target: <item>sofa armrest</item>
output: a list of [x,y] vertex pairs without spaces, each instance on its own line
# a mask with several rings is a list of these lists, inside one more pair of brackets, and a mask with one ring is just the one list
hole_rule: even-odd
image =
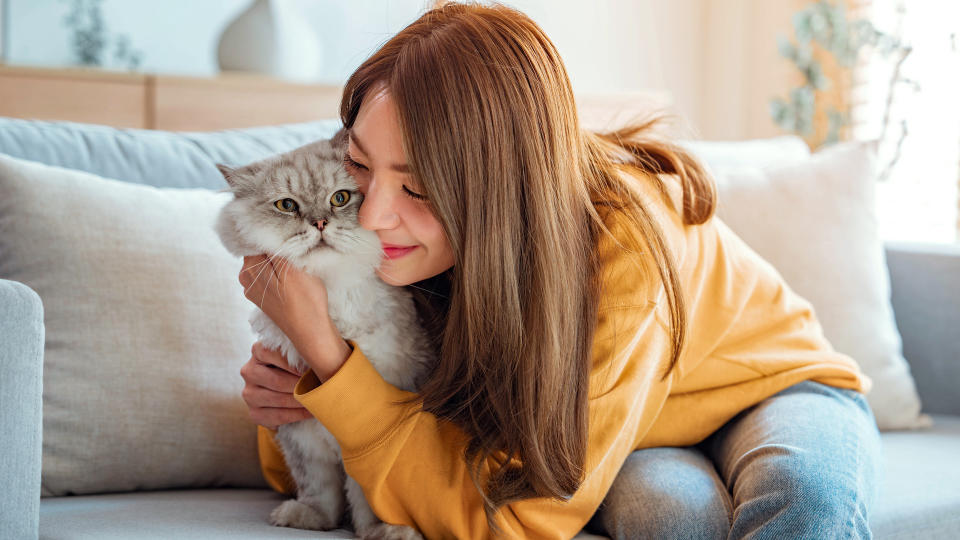
[[891,281],[891,297],[897,325],[903,341],[903,354],[909,364],[921,398],[924,412],[960,415],[960,392],[957,387],[960,376],[960,244],[943,244],[888,241],[885,246]]
[[0,456],[0,477],[5,493],[0,509],[0,538],[38,538],[42,444],[42,374],[45,332],[42,302],[36,292],[22,283],[0,279],[0,386],[0,430],[3,440]]

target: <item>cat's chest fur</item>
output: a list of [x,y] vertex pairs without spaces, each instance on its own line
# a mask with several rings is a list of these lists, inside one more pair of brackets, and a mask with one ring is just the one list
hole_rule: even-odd
[[[341,279],[328,275],[324,282],[327,288],[328,312],[342,338],[352,340],[386,381],[403,390],[415,391],[426,374],[430,357],[425,338],[418,324],[415,306],[409,293],[405,289],[388,286],[372,274],[365,278],[352,277]],[[333,436],[315,419],[279,426],[278,439],[288,460],[339,460],[341,454]],[[292,343],[263,311],[256,308],[249,321],[265,347],[280,350],[293,368],[302,371],[309,369],[296,351]],[[303,474],[293,473],[300,484],[304,483]]]
[[[427,354],[424,337],[420,331],[412,298],[406,290],[385,284],[372,273],[366,276],[338,275],[313,271],[313,275],[322,278],[327,291],[328,312],[336,328],[344,339],[353,340],[382,377],[388,382],[404,390],[413,391],[426,366]],[[265,313],[257,308],[251,318],[251,324],[265,347],[279,349],[294,369],[302,371],[308,368],[290,341]]]

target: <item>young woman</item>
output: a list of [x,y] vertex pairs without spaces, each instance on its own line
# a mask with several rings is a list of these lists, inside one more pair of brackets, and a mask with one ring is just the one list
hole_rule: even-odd
[[687,152],[654,136],[655,120],[603,135],[580,129],[570,82],[557,51],[539,27],[521,13],[507,8],[450,4],[428,12],[382,46],[347,80],[340,115],[350,137],[345,162],[364,196],[359,213],[362,226],[377,233],[387,254],[377,274],[387,283],[411,288],[440,358],[428,383],[415,395],[386,384],[353,342],[345,341],[329,319],[324,284],[291,268],[257,281],[251,269],[267,258],[247,257],[240,275],[246,297],[259,305],[291,338],[312,369],[294,374],[277,353],[255,345],[242,374],[246,382],[243,396],[258,427],[263,474],[276,490],[295,493],[272,433],[281,424],[316,416],[339,440],[347,471],[362,487],[373,509],[384,521],[416,527],[428,538],[570,538],[585,526],[618,538],[869,538],[868,517],[878,483],[879,436],[864,394],[873,384],[853,359],[834,350],[824,336],[811,305],[788,287],[779,274],[713,215],[717,198],[713,181]]

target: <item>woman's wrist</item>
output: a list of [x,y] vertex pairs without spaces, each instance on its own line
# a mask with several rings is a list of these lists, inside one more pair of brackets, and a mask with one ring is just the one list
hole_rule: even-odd
[[334,375],[346,361],[352,351],[352,347],[343,339],[338,330],[331,320],[327,320],[320,325],[320,330],[310,338],[310,343],[301,354],[304,360],[320,381],[324,382]]

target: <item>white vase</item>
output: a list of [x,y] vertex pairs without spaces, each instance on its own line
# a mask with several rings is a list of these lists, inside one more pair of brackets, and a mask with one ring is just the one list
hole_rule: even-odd
[[321,78],[322,56],[321,43],[314,30],[303,18],[296,6],[288,0],[255,0],[249,7],[227,26],[220,38],[218,46],[218,61],[221,71],[227,70],[248,71],[299,82],[316,82]]

